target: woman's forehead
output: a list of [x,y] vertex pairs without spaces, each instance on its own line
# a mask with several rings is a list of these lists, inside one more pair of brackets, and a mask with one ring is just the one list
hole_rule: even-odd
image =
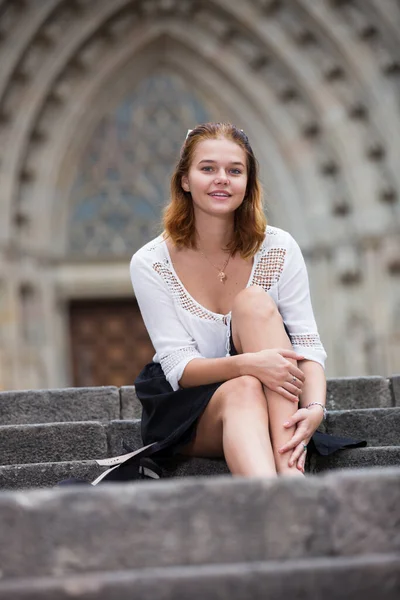
[[241,161],[245,164],[246,155],[241,146],[231,140],[224,138],[220,138],[216,139],[209,139],[199,142],[196,146],[194,151],[193,162],[198,162],[202,160],[209,160],[231,162]]

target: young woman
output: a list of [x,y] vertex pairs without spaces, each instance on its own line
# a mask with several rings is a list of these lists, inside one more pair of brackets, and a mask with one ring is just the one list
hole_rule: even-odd
[[[164,212],[164,232],[137,251],[131,262],[131,279],[144,322],[156,351],[153,361],[144,367],[135,382],[137,395],[143,406],[142,435],[145,445],[142,454],[156,452],[203,457],[224,457],[232,474],[246,476],[303,476],[308,443],[325,415],[326,382],[324,372],[325,351],[320,341],[311,305],[306,267],[299,247],[290,234],[266,223],[256,160],[246,134],[231,124],[207,123],[189,131],[171,182],[171,199]],[[341,439],[330,439],[333,449],[345,445]]]

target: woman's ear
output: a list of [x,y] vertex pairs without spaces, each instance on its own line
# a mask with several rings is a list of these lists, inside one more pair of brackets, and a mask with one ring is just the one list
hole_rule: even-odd
[[181,183],[181,185],[183,189],[185,192],[189,192],[190,190],[189,181],[187,176],[182,176]]

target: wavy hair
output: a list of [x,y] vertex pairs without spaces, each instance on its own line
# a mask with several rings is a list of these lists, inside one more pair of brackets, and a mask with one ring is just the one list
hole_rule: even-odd
[[246,134],[229,123],[204,123],[196,126],[188,135],[183,145],[179,160],[176,166],[171,179],[171,196],[170,201],[163,211],[163,225],[165,235],[171,239],[176,246],[196,249],[196,242],[195,217],[191,193],[183,190],[182,185],[182,177],[187,176],[190,168],[197,145],[203,140],[225,138],[239,145],[245,152],[247,163],[247,183],[245,195],[242,203],[234,212],[234,237],[225,249],[233,255],[239,252],[243,258],[252,257],[259,249],[264,239],[267,222],[263,207],[263,195],[258,173],[258,164]]

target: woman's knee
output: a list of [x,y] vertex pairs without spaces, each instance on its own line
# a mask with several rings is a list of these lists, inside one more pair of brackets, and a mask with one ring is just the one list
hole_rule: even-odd
[[232,320],[237,320],[241,318],[249,316],[253,319],[259,317],[263,319],[269,319],[275,317],[280,316],[277,306],[272,297],[259,286],[250,286],[237,294],[233,303],[232,312]]
[[222,384],[218,391],[220,392],[219,397],[219,405],[222,417],[227,411],[237,407],[241,408],[258,403],[266,404],[266,400],[261,382],[255,377],[249,375],[245,375],[230,380]]

